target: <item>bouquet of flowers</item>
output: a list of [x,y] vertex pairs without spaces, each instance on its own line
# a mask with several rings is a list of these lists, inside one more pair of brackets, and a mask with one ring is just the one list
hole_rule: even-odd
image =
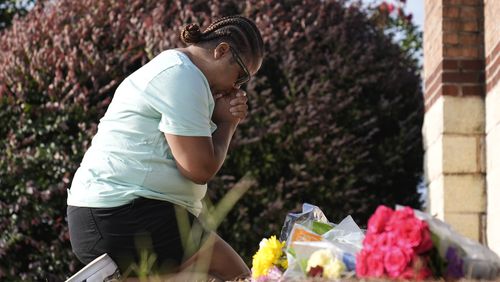
[[407,207],[399,207],[395,210],[382,205],[378,207],[374,214],[369,218],[367,230],[362,249],[356,256],[356,273],[359,278],[384,278],[412,280],[422,280],[430,278],[442,278],[454,280],[462,278],[487,279],[496,279],[500,273],[500,260],[497,255],[486,247],[462,236],[455,232],[443,222],[426,214]]
[[355,253],[361,249],[364,234],[349,216],[337,225],[329,222],[319,208],[308,204],[304,204],[302,213],[295,214],[291,213],[287,216],[281,235],[282,242],[273,236],[269,239],[262,240],[260,244],[259,249],[253,258],[252,275],[252,281],[277,281],[283,279],[289,279],[311,277],[337,278],[354,276]]
[[[338,255],[340,251],[336,249],[328,242],[312,241],[296,242],[293,248],[287,248],[285,243],[278,240],[274,235],[269,238],[262,240],[259,245],[259,249],[253,257],[252,268],[252,281],[257,281],[261,282],[268,281],[278,281],[282,279],[291,278],[316,277],[332,278],[336,279],[342,277],[347,270],[346,264]],[[289,259],[292,267],[288,269]]]
[[422,280],[430,277],[432,273],[430,272],[427,256],[433,245],[431,238],[431,234],[427,223],[415,217],[413,209],[406,207],[402,209],[395,211],[385,206],[380,206],[373,215],[369,219],[367,232],[363,244],[363,248],[356,258],[356,272],[359,277],[367,277],[378,278],[387,277],[395,279],[401,279]]

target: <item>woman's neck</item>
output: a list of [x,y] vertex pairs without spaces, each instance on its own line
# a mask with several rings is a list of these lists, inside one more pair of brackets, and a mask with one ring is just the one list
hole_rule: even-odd
[[201,47],[190,45],[191,46],[175,49],[187,55],[188,57],[192,62],[204,75],[210,84],[211,80],[211,72],[209,71],[210,57],[209,51]]

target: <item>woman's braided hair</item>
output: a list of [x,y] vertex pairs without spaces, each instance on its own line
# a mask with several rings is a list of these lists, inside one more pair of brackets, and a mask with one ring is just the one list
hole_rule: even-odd
[[219,19],[212,23],[202,32],[198,24],[189,24],[182,29],[180,36],[182,41],[186,44],[192,44],[203,43],[213,41],[219,42],[226,41],[232,43],[232,47],[242,54],[251,55],[252,58],[263,58],[263,41],[260,32],[254,22],[242,16],[227,16]]

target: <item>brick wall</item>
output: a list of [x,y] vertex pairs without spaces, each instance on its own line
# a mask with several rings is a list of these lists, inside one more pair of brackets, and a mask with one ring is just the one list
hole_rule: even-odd
[[483,5],[482,0],[425,0],[426,14],[425,26],[432,28],[427,28],[424,34],[424,65],[426,110],[430,108],[435,101],[442,95],[459,96],[484,96],[484,62]]
[[423,129],[425,153],[425,176],[429,191],[429,211],[433,214],[449,223],[461,233],[475,240],[484,241],[485,234],[483,225],[486,209],[486,187],[485,174],[486,170],[484,133],[485,129],[485,110],[484,97],[485,93],[484,26],[484,11],[483,0],[425,0],[426,15],[424,37],[424,54],[425,98],[426,112]]
[[484,0],[485,28],[485,45],[486,67],[486,129],[487,175],[487,200],[488,204],[487,209],[487,239],[489,247],[500,254],[500,205],[496,203],[500,198],[500,84],[498,83],[500,74],[500,1],[496,0]]

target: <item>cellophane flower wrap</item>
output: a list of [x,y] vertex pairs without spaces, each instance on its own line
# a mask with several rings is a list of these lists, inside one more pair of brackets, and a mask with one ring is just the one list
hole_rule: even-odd
[[443,278],[447,280],[456,280],[462,278],[478,280],[498,280],[500,277],[500,257],[494,252],[486,246],[476,241],[466,237],[455,231],[451,226],[427,213],[418,210],[414,210],[416,216],[426,222],[429,226],[434,247],[431,251],[430,258],[430,266],[435,278]]
[[291,221],[286,220],[282,232],[282,237],[287,238],[286,252],[289,265],[287,270],[283,274],[282,279],[285,281],[293,281],[310,277],[315,277],[329,279],[349,278],[354,276],[355,260],[356,253],[361,250],[364,233],[354,221],[352,217],[348,216],[337,224],[330,222],[322,212],[320,208],[309,204],[304,204],[302,213],[294,214],[288,214],[287,219],[291,218]]
[[365,278],[382,278],[401,279],[422,280],[431,277],[432,273],[429,267],[429,257],[433,244],[428,224],[424,221],[417,218],[414,213],[413,209],[405,207],[396,211],[386,206],[379,206],[376,211],[370,218],[368,223],[368,227],[361,252],[359,252],[356,258],[356,273],[358,277]]
[[271,236],[270,238],[261,240],[258,250],[253,257],[252,266],[252,281],[273,281],[278,280],[281,276],[283,271],[287,269],[288,263],[286,257],[283,251],[286,242],[282,242],[275,237],[277,236]]

